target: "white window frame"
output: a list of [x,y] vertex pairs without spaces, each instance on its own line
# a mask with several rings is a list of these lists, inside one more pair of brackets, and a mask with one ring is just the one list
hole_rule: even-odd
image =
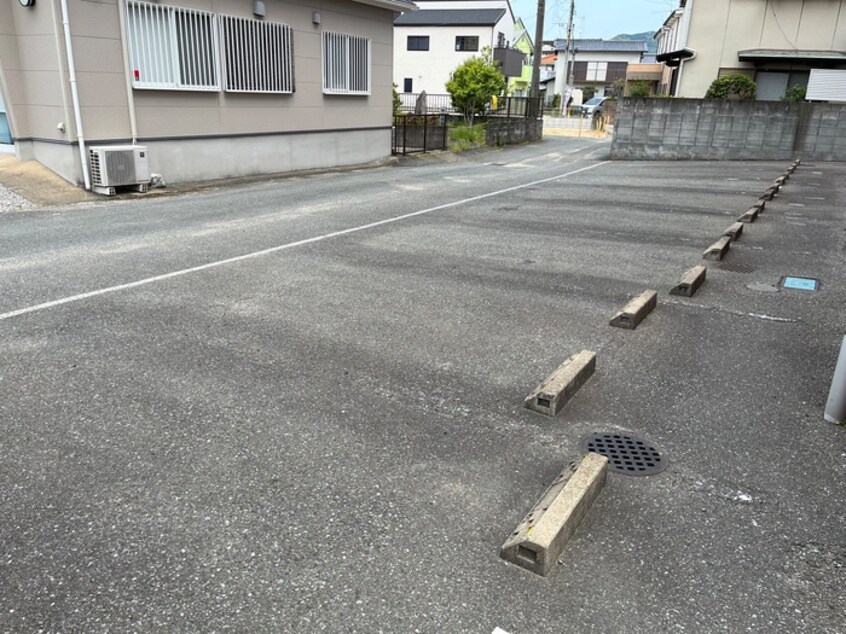
[[586,81],[606,81],[608,65],[608,62],[587,62],[586,77]]
[[[371,92],[372,72],[372,42],[370,38],[323,30],[321,39],[322,45],[322,65],[323,93],[334,95],[369,96]],[[356,78],[351,59],[355,56],[360,56],[363,52],[366,58],[364,71],[366,87],[362,88],[350,88],[356,79],[360,81],[363,75],[360,68]]]
[[[133,88],[153,90],[176,90],[214,92],[220,91],[219,48],[217,21],[215,14],[209,12],[133,0],[127,0],[126,37],[130,60],[130,77]],[[192,37],[192,50],[180,49],[180,37]],[[177,16],[184,20],[182,33],[177,26]],[[136,11],[144,16],[145,20],[134,20]],[[155,20],[163,23],[157,28],[150,28]],[[147,73],[153,78],[148,80]]]
[[[223,67],[223,87],[225,92],[249,93],[288,94],[295,92],[294,56],[294,39],[292,26],[281,23],[264,21],[227,15],[221,15],[219,20]],[[238,40],[233,42],[229,40],[229,35],[234,33]],[[239,45],[243,47],[243,52],[236,49]]]

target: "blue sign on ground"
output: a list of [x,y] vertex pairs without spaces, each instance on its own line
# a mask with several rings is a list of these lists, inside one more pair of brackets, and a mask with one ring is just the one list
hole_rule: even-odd
[[817,290],[818,282],[817,280],[811,278],[789,277],[785,277],[782,285],[784,288],[808,291],[813,291]]

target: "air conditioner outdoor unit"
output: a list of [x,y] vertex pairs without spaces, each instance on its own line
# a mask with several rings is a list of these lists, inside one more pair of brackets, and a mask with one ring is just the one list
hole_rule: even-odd
[[146,146],[121,145],[119,146],[101,146],[89,148],[89,159],[92,187],[95,192],[111,196],[115,194],[115,187],[122,186],[130,186],[141,192],[147,192],[151,178]]

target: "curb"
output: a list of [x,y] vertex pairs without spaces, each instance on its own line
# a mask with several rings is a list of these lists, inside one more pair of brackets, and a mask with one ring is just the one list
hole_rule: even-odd
[[499,557],[541,576],[548,576],[567,543],[604,487],[607,477],[607,458],[596,453],[587,453],[577,464],[573,464],[562,472],[502,546]]

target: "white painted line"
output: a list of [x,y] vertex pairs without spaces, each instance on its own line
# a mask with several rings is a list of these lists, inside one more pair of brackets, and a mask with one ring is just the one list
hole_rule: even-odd
[[437,211],[454,207],[564,178],[608,164],[611,161],[603,161],[574,171],[475,196],[374,222],[260,250],[253,252],[127,283],[99,289],[23,308],[0,314],[0,321],[103,295],[130,289],[181,276],[267,255],[292,248],[322,241],[341,236],[355,233]]

